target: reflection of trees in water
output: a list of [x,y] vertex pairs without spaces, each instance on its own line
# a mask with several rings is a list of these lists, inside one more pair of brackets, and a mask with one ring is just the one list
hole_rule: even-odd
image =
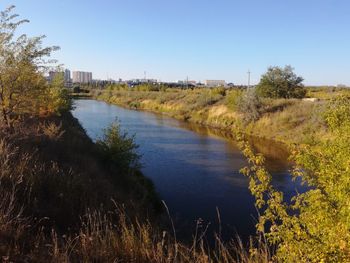
[[266,165],[269,170],[273,172],[274,171],[281,171],[280,167],[281,168],[284,167],[283,171],[291,166],[291,164],[288,160],[289,156],[289,152],[286,146],[280,143],[275,142],[271,140],[264,139],[262,138],[251,137],[250,136],[249,141],[251,145],[255,151],[261,153],[265,156],[266,160]]
[[[266,168],[272,173],[277,173],[274,179],[281,180],[286,177],[279,173],[286,172],[287,169],[291,167],[291,163],[288,161],[289,153],[287,148],[284,144],[276,142],[272,140],[250,136],[248,139],[254,151],[263,154],[266,160]],[[201,139],[204,146],[207,142],[204,138],[208,136],[229,140],[229,147],[232,147],[231,151],[234,150],[238,150],[233,133],[226,130],[219,129],[210,127],[206,127],[198,124],[176,120],[162,115],[158,115],[157,119],[159,124],[165,124],[171,126],[180,128],[192,131],[201,136],[202,134]]]
[[[266,165],[268,169],[272,172],[285,170],[290,167],[290,163],[288,160],[289,154],[288,150],[285,145],[274,141],[262,138],[254,137],[249,137],[249,142],[255,151],[261,153],[265,156],[266,160]],[[198,125],[191,123],[185,123],[181,122],[179,127],[188,129],[202,135],[218,137],[224,138],[229,140],[233,143],[233,147],[237,148],[238,147],[234,144],[235,138],[233,134],[227,131],[218,129],[210,128]]]

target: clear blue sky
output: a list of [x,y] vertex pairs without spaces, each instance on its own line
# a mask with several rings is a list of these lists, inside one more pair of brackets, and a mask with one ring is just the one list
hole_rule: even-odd
[[296,72],[305,78],[305,84],[350,84],[350,0],[163,0],[29,0],[0,0],[1,9],[11,4],[17,5],[16,11],[23,18],[27,18],[32,22],[23,28],[29,35],[47,34],[46,44],[60,45],[61,50],[54,55],[62,63],[71,70],[80,70],[93,71],[93,78],[104,78],[108,76],[116,79],[143,78],[143,72],[147,70],[147,77],[170,81],[187,78],[196,80],[221,79],[239,84],[247,82],[247,72],[249,68],[252,73],[252,82],[256,83],[269,65],[283,66],[289,64],[293,66]]

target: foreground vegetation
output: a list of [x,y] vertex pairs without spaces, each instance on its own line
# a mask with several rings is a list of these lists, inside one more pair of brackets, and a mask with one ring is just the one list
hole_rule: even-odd
[[303,183],[308,185],[310,189],[304,193],[298,193],[290,200],[285,200],[282,192],[275,190],[271,184],[271,176],[264,167],[264,157],[252,152],[249,145],[242,139],[243,135],[238,133],[243,151],[252,165],[241,171],[250,178],[250,189],[256,199],[256,207],[262,210],[256,229],[266,237],[268,244],[276,246],[276,252],[275,259],[282,262],[348,262],[350,258],[350,205],[349,200],[350,178],[349,168],[350,140],[350,97],[340,97],[335,99],[328,104],[323,116],[331,137],[320,140],[312,136],[313,140],[303,146],[294,147],[292,153],[292,160],[296,162],[293,175],[302,179]]

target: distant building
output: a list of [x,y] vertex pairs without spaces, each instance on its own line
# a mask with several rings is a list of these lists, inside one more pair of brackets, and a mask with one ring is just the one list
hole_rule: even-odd
[[85,84],[92,83],[92,72],[74,71],[72,73],[72,82],[75,83],[81,83]]
[[72,84],[71,73],[69,69],[65,69],[64,74],[64,83],[65,87],[72,87]]
[[52,82],[56,77],[60,77],[63,82],[65,87],[72,87],[72,84],[71,73],[69,69],[65,69],[64,71],[51,71],[48,73],[47,80],[49,83],[53,83]]
[[71,82],[71,73],[69,69],[65,69],[64,74],[64,79],[65,83],[67,83]]
[[205,80],[205,85],[209,87],[215,87],[222,86],[226,86],[226,84],[225,80]]
[[63,78],[63,75],[64,73],[60,71],[49,71],[49,75],[47,79],[50,83],[57,77],[61,75]]

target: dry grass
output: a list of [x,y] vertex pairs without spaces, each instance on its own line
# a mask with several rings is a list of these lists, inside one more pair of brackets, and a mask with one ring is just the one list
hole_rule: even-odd
[[[3,262],[157,262],[204,262],[268,262],[272,255],[262,239],[251,243],[251,252],[240,241],[234,240],[228,243],[223,243],[218,234],[215,238],[215,247],[209,247],[205,241],[206,231],[200,232],[198,228],[191,244],[185,244],[177,241],[175,229],[156,226],[155,213],[152,209],[152,200],[149,196],[150,190],[141,175],[130,178],[110,172],[108,165],[98,160],[93,143],[88,140],[84,132],[69,115],[59,118],[38,120],[30,119],[16,127],[16,132],[11,134],[4,130],[0,130],[0,252]],[[117,209],[116,203],[124,205]],[[115,203],[111,202],[111,198],[116,199]],[[111,178],[118,179],[117,184]],[[137,207],[132,205],[138,203]]]
[[322,87],[308,87],[307,90],[307,97],[313,98],[317,98],[323,100],[329,100],[336,97],[341,96],[350,96],[350,88],[343,88],[329,87],[326,86]]
[[[325,103],[321,101],[316,103],[297,100],[279,100],[273,102],[269,105],[265,105],[265,112],[259,120],[248,125],[247,129],[249,133],[258,136],[279,141],[291,143],[302,143],[308,140],[308,139],[313,133],[319,138],[323,137],[327,132],[322,115]],[[271,110],[271,108],[279,109],[277,110]]]
[[[223,93],[217,92],[206,89],[193,89],[195,90],[148,91],[128,91],[118,90],[98,91],[99,96],[94,97],[115,104],[140,109],[148,110],[165,114],[175,118],[211,127],[229,130],[236,124],[244,121],[245,117],[241,110],[236,109],[237,101],[243,90],[228,90]],[[289,143],[303,143],[314,133],[318,137],[326,137],[326,132],[324,122],[322,118],[322,112],[324,109],[325,101],[309,102],[296,99],[262,99],[259,109],[259,119],[245,124],[247,133],[252,135]],[[324,92],[322,89],[312,89],[308,88],[309,96],[322,97]],[[332,94],[341,94],[345,93],[350,94],[349,90],[340,90],[336,89]]]
[[45,136],[52,140],[58,140],[63,136],[64,132],[64,130],[62,130],[62,123],[58,124],[57,124],[53,122],[45,123],[45,122],[41,124],[40,123],[39,128]]
[[[169,263],[173,262],[184,263],[191,263],[195,262],[202,263],[216,262],[225,263],[243,262],[241,263],[255,262],[264,263],[271,262],[272,258],[271,252],[262,239],[256,240],[254,245],[252,240],[249,251],[239,240],[226,244],[222,242],[219,236],[216,236],[216,244],[214,249],[206,246],[204,240],[204,235],[199,234],[193,241],[192,246],[185,245],[176,241],[172,235],[165,231],[159,232],[148,222],[141,223],[136,219],[133,224],[126,216],[124,212],[118,214],[119,219],[118,223],[114,224],[109,220],[110,215],[103,215],[98,212],[93,212],[86,215],[83,220],[82,225],[78,233],[74,235],[60,237],[54,230],[46,239],[41,235],[36,244],[41,250],[40,252],[34,248],[29,249],[30,253],[26,256],[37,262],[108,262]],[[6,258],[13,259],[9,254]]]

